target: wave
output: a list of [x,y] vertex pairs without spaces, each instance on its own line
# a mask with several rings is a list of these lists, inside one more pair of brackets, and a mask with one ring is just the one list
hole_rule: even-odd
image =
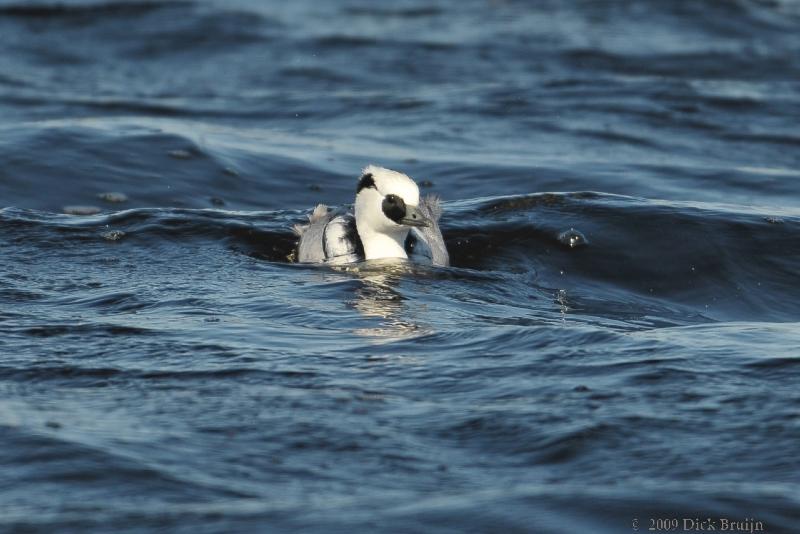
[[[537,194],[446,203],[443,231],[454,269],[503,273],[536,272],[536,283],[544,287],[567,288],[572,308],[592,310],[598,294],[623,291],[637,296],[639,308],[647,301],[688,305],[700,313],[722,314],[727,317],[796,317],[800,300],[795,277],[800,268],[800,248],[795,237],[800,229],[800,212],[790,209],[770,211],[720,204],[658,201],[588,192],[583,193]],[[272,212],[237,212],[209,209],[135,209],[91,216],[60,215],[13,208],[0,209],[0,227],[4,235],[23,239],[29,244],[41,239],[42,245],[73,240],[127,247],[152,244],[158,240],[216,242],[232,251],[275,263],[288,264],[297,241],[290,228],[304,219],[304,211]],[[115,299],[115,306],[143,306],[130,301]]]

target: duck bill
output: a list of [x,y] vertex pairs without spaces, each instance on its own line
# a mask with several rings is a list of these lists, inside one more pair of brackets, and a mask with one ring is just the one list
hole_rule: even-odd
[[417,207],[406,205],[406,215],[399,222],[401,225],[415,227],[431,227],[431,221],[420,212]]

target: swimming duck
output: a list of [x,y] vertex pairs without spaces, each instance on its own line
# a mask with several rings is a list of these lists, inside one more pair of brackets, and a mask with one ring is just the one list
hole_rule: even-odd
[[310,216],[308,225],[297,225],[293,228],[299,237],[297,260],[304,263],[324,263],[343,264],[371,260],[394,258],[441,266],[449,266],[449,256],[438,223],[441,213],[441,206],[438,197],[432,196],[421,198],[417,184],[406,174],[377,166],[371,165],[364,168],[358,182],[354,206],[331,211],[323,204],[317,205]]

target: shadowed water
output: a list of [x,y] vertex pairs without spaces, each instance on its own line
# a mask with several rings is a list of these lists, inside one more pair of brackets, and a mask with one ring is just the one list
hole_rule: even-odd
[[[673,2],[291,2],[0,2],[0,173],[0,530],[50,532],[116,531],[245,532],[264,530],[330,532],[629,532],[657,518],[759,520],[767,532],[792,532],[800,519],[800,390],[800,180],[800,7],[791,1]],[[401,170],[444,199],[443,231],[453,266],[446,268],[377,263],[333,269],[290,262],[297,238],[291,231],[319,201],[333,206],[352,202],[359,170],[369,162]]]

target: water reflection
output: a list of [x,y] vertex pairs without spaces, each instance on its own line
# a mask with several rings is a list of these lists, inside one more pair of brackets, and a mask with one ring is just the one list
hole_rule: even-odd
[[381,319],[378,326],[354,329],[354,334],[370,338],[379,343],[422,336],[434,332],[431,327],[420,322],[418,305],[409,303],[408,299],[397,289],[404,277],[415,272],[415,266],[405,261],[389,260],[376,260],[345,268],[346,271],[357,275],[364,285],[355,291],[355,298],[347,303],[365,317]]

